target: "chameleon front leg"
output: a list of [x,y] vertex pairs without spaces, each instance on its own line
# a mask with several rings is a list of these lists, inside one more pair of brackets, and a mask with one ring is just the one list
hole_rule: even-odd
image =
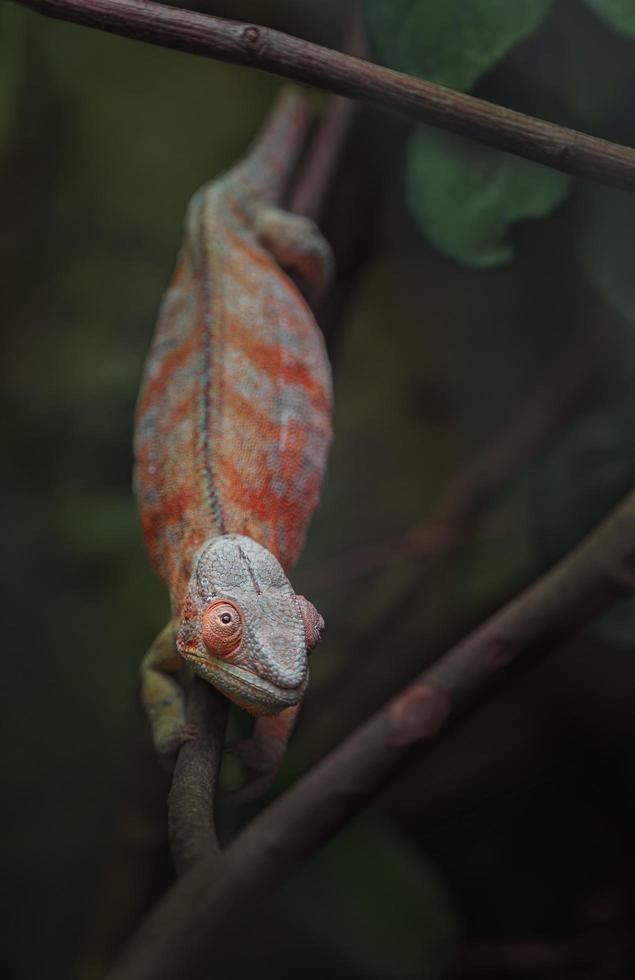
[[278,715],[256,718],[252,738],[238,742],[231,749],[247,769],[247,778],[244,786],[230,794],[231,801],[240,803],[251,801],[269,790],[276,778],[286,751],[286,746],[295,726],[301,705],[296,705],[283,710]]
[[278,264],[292,275],[311,303],[316,303],[321,298],[332,277],[334,264],[331,248],[313,220],[301,215],[296,215],[272,206],[260,208],[256,222],[255,232],[260,242],[273,256]]
[[196,729],[186,724],[185,701],[183,688],[173,675],[183,668],[183,661],[177,651],[175,641],[177,623],[170,621],[157,637],[142,660],[140,669],[141,677],[141,699],[150,723],[154,745],[163,764],[170,768],[177,750],[184,742],[197,736]]

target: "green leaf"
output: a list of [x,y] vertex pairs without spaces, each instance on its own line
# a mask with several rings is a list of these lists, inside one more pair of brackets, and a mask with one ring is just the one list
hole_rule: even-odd
[[361,975],[389,980],[437,979],[446,975],[450,955],[458,933],[456,918],[441,882],[420,851],[405,838],[398,835],[388,826],[367,818],[337,837],[286,891],[290,906],[308,931],[316,932],[318,940],[331,946],[336,953],[351,963]]
[[366,0],[365,11],[369,35],[381,60],[392,67],[457,89],[468,90],[486,72],[502,59],[513,46],[536,30],[551,7],[552,0]]
[[561,202],[569,190],[570,180],[566,175],[515,156],[427,128],[420,128],[412,140],[409,148],[406,176],[408,202],[420,229],[439,250],[469,266],[490,267],[504,264],[515,254],[510,235],[510,225],[519,220],[546,216]]
[[552,563],[573,548],[607,513],[630,488],[635,480],[635,457],[632,450],[635,443],[635,400],[632,396],[596,405],[578,417],[566,434],[533,468],[530,479],[530,497],[535,537],[540,544],[543,561]]
[[607,302],[631,324],[635,327],[635,278],[633,274],[633,256],[635,252],[635,201],[632,194],[599,187],[587,188],[581,200],[578,221],[578,232],[575,237],[579,255],[587,273],[593,284],[601,293]]
[[[598,406],[583,415],[565,437],[534,470],[530,483],[530,507],[533,514],[534,535],[539,547],[543,564],[551,564],[573,548],[609,511],[635,483],[635,460],[632,449],[635,442],[635,399],[629,397]],[[594,624],[594,632],[609,642],[622,645],[635,642],[635,600],[617,607]]]
[[586,0],[587,4],[607,26],[618,33],[628,37],[635,37],[635,2],[631,0]]

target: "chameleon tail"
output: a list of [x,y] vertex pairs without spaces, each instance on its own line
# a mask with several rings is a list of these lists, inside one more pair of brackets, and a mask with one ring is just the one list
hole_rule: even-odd
[[281,90],[259,134],[249,149],[245,159],[239,168],[241,178],[246,179],[263,202],[279,203],[289,183],[303,150],[314,113],[309,101],[300,89],[286,84]]

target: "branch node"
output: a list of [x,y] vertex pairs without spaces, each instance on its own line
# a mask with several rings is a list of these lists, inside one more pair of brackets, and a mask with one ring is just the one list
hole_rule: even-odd
[[241,39],[246,50],[259,54],[266,46],[266,32],[255,25],[247,25],[241,32]]
[[517,647],[508,640],[501,638],[494,638],[487,645],[484,652],[484,666],[489,671],[495,671],[509,665],[518,652]]
[[427,684],[417,684],[409,688],[392,702],[388,715],[388,729],[385,742],[391,747],[404,748],[424,739],[433,737],[442,726],[451,708],[451,698],[444,692]]

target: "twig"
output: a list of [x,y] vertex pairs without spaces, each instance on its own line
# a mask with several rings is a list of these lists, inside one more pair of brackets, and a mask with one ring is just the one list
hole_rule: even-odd
[[367,721],[289,791],[259,815],[225,852],[222,865],[212,876],[210,862],[201,862],[181,878],[152,912],[112,972],[109,980],[169,980],[177,975],[185,980],[202,976],[214,945],[226,940],[248,912],[248,907],[287,875],[295,865],[356,816],[389,779],[424,745],[430,745],[439,733],[485,699],[513,668],[530,665],[558,641],[575,631],[631,592],[635,584],[635,490],[592,535],[552,570],[455,647]]
[[177,873],[181,874],[192,864],[203,857],[217,855],[220,851],[215,829],[214,810],[218,778],[221,765],[228,711],[228,702],[222,694],[199,678],[194,678],[188,697],[187,722],[198,730],[198,737],[184,744],[178,754],[168,801],[168,824],[172,854]]
[[333,96],[307,152],[302,168],[301,174],[294,186],[288,202],[289,211],[318,220],[322,210],[327,191],[331,183],[343,142],[348,131],[354,106],[349,100],[339,96]]
[[143,0],[13,0],[44,14],[150,43],[268,71],[350,97],[400,110],[415,118],[555,168],[626,189],[635,189],[635,150],[499,106],[265,27],[222,19]]
[[[341,154],[343,144],[350,129],[354,105],[350,99],[336,95],[331,97],[328,107],[320,122],[318,130],[312,140],[301,168],[301,172],[294,184],[288,205],[290,210],[318,221]],[[352,11],[351,26],[345,52],[359,58],[367,57],[368,43],[365,35],[361,0],[355,0]]]

